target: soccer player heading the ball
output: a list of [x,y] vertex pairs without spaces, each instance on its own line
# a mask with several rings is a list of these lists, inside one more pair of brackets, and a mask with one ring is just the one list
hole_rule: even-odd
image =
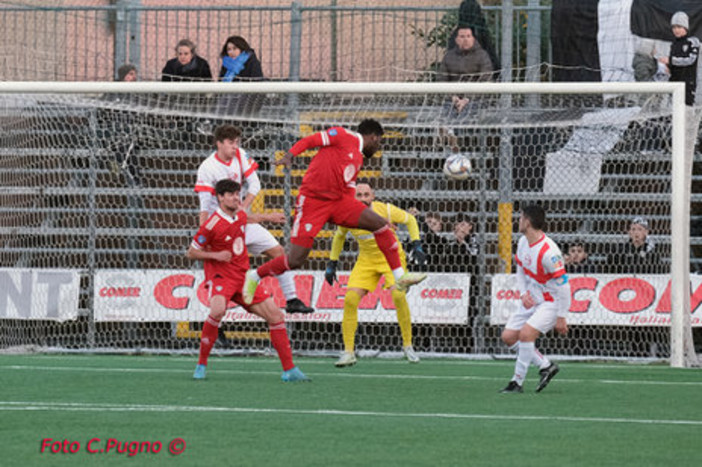
[[427,274],[407,273],[402,266],[398,250],[398,242],[388,221],[371,208],[355,198],[356,179],[363,163],[363,157],[371,157],[379,150],[384,131],[380,123],[370,118],[360,123],[356,132],[336,127],[308,136],[298,141],[276,164],[290,167],[293,157],[311,148],[320,148],[312,160],[300,186],[291,234],[291,243],[287,255],[280,256],[247,273],[243,296],[246,303],[251,303],[261,278],[271,275],[279,275],[288,270],[300,268],[308,257],[317,234],[328,220],[340,226],[370,231],[389,265],[399,290],[403,290],[425,279]]
[[[367,293],[375,290],[381,277],[385,277],[385,288],[391,289],[392,300],[395,305],[403,343],[403,352],[410,363],[419,363],[419,358],[412,347],[412,327],[409,307],[405,291],[399,290],[394,286],[395,280],[383,255],[369,231],[339,227],[333,239],[329,262],[325,272],[325,279],[331,286],[336,279],[336,271],[340,254],[343,249],[347,233],[351,233],[359,245],[359,253],[357,261],[350,275],[344,301],[344,312],[342,324],[344,351],[335,365],[340,368],[356,364],[355,349],[355,337],[358,325],[358,309],[360,302]],[[422,248],[417,221],[413,215],[390,204],[376,201],[374,192],[369,184],[359,183],[356,188],[356,198],[396,225],[403,224],[407,226],[411,241],[410,259],[414,264],[422,266],[426,265],[426,256]],[[406,264],[404,251],[398,241],[399,251],[403,265]]]
[[501,337],[511,350],[517,350],[517,359],[513,378],[501,392],[506,393],[523,393],[522,386],[531,363],[539,367],[540,379],[535,392],[542,391],[559,371],[558,365],[550,361],[535,348],[535,341],[542,333],[546,333],[555,327],[556,331],[564,336],[568,330],[566,318],[571,302],[571,291],[561,251],[556,244],[544,234],[545,220],[545,213],[542,207],[537,205],[529,205],[522,210],[519,222],[519,230],[522,236],[519,241],[515,258],[517,266],[517,284],[520,292],[521,304],[518,310],[510,316]]
[[282,379],[285,383],[310,380],[294,365],[291,348],[285,325],[285,316],[267,293],[259,289],[248,303],[244,303],[241,292],[246,272],[250,265],[245,239],[246,226],[248,222],[266,221],[266,215],[249,215],[241,209],[240,184],[227,178],[216,182],[215,191],[220,206],[199,228],[186,254],[188,258],[203,261],[209,299],[210,313],[205,322],[202,331],[199,360],[193,378],[204,379],[210,352],[217,338],[218,329],[230,300],[242,306],[248,311],[263,318],[269,325],[270,339],[280,359],[283,368]]

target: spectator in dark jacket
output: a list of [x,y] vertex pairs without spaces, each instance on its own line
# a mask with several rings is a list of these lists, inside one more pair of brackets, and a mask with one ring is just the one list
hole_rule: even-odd
[[476,275],[477,256],[479,252],[477,237],[473,232],[473,223],[464,217],[459,217],[454,224],[453,231],[453,235],[448,242],[446,249],[446,256],[445,263],[453,267],[448,272],[467,272]]
[[168,82],[173,81],[195,81],[212,80],[211,70],[208,62],[203,58],[196,54],[196,45],[188,39],[181,39],[175,47],[176,54],[176,58],[169,60],[166,64],[162,71],[162,81]]
[[262,70],[261,64],[254,51],[243,37],[239,36],[231,36],[227,38],[220,54],[222,61],[222,65],[219,75],[219,79],[224,82],[241,81],[256,81],[263,80],[264,76]]
[[568,253],[565,258],[566,271],[571,274],[588,274],[597,272],[595,266],[590,259],[589,256],[587,244],[581,240],[576,240],[569,245],[568,249]]
[[669,66],[670,74],[670,81],[685,82],[686,97],[685,98],[687,106],[693,106],[695,102],[698,58],[700,47],[700,42],[698,38],[689,35],[689,19],[686,13],[679,11],[674,14],[671,19],[672,32],[675,37],[670,49],[670,56],[662,58],[661,61]]
[[410,207],[407,211],[416,217],[421,234],[423,247],[426,253],[426,265],[428,271],[437,272],[442,272],[446,270],[446,248],[448,244],[447,240],[443,235],[443,220],[440,214],[436,212],[421,213],[414,207]]
[[[474,36],[471,28],[466,26],[460,26],[455,39],[456,47],[447,51],[440,65],[436,78],[436,82],[488,81],[492,79],[493,65],[489,55],[481,46]],[[450,117],[458,117],[467,112],[470,101],[469,97],[454,95],[451,99]]]
[[649,225],[647,220],[642,217],[635,217],[630,224],[628,232],[629,236],[629,241],[625,243],[618,245],[614,252],[608,256],[607,262],[607,266],[611,273],[630,274],[661,274],[666,272],[656,245],[649,237]]
[[[229,36],[225,42],[221,51],[222,65],[219,75],[219,79],[224,82],[241,82],[260,81],[264,79],[261,64],[255,52],[244,38],[240,36]],[[218,101],[219,112],[228,115],[253,115],[259,112],[263,104],[264,96],[260,94],[225,94]]]

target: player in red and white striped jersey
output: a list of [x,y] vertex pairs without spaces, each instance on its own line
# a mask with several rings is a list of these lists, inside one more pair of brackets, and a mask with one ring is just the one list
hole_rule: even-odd
[[[234,180],[246,189],[242,200],[241,209],[248,211],[262,187],[257,172],[258,164],[249,156],[245,150],[239,147],[241,132],[238,128],[231,125],[223,125],[215,128],[214,135],[216,150],[199,165],[195,190],[199,194],[200,204],[200,225],[217,209],[218,204],[214,189],[215,185],[219,180],[226,179]],[[253,255],[263,254],[272,259],[285,254],[284,250],[271,233],[259,224],[249,223],[246,227],[246,245],[249,252]],[[312,313],[314,309],[304,304],[297,296],[293,273],[287,272],[277,277],[279,283],[286,300],[286,312],[291,313]],[[280,214],[280,221],[284,222],[284,215]]]
[[535,348],[535,341],[542,333],[546,333],[555,327],[558,333],[565,335],[568,330],[566,318],[571,302],[571,290],[560,248],[543,232],[546,217],[543,208],[537,205],[529,205],[522,210],[519,222],[519,230],[523,235],[519,241],[515,258],[517,266],[517,278],[521,301],[520,309],[510,316],[502,334],[502,339],[511,349],[517,351],[517,360],[513,379],[501,392],[523,392],[522,386],[531,362],[540,368],[540,380],[535,391],[540,392],[559,371],[558,365],[552,362]]
[[298,141],[277,164],[290,167],[293,157],[311,148],[320,148],[312,160],[302,182],[297,200],[295,217],[291,235],[291,244],[287,255],[273,259],[257,269],[248,272],[243,292],[245,301],[251,300],[261,278],[301,267],[310,253],[316,236],[328,220],[342,227],[365,229],[373,233],[375,240],[390,266],[398,288],[402,290],[425,279],[427,274],[406,273],[400,261],[397,241],[389,222],[363,203],[355,198],[356,179],[363,163],[364,156],[370,158],[379,150],[383,132],[381,123],[368,118],[360,123],[357,132],[335,127],[306,137]]
[[250,267],[245,241],[246,226],[248,221],[256,221],[253,214],[251,220],[246,212],[240,209],[240,185],[233,180],[222,179],[214,187],[220,207],[200,226],[187,252],[187,258],[204,261],[205,280],[209,293],[210,314],[205,321],[202,331],[199,360],[194,375],[194,379],[204,379],[209,355],[217,337],[219,327],[230,300],[242,306],[248,311],[261,317],[268,323],[271,341],[279,356],[283,368],[282,381],[305,381],[309,379],[293,364],[291,348],[285,325],[285,316],[267,292],[259,288],[250,304],[244,304],[241,292],[246,272]]

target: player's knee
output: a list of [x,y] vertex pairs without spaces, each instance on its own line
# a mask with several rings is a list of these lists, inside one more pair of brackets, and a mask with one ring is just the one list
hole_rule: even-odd
[[515,331],[506,329],[502,331],[501,337],[502,341],[509,346],[513,345],[517,341],[518,335]]
[[269,324],[279,323],[280,322],[285,321],[285,315],[272,299],[273,298],[269,298],[257,306],[251,309],[253,312],[261,317]]
[[538,336],[539,336],[540,332],[531,326],[525,325],[519,332],[518,339],[522,342],[531,342],[535,341]]
[[290,257],[289,255],[288,260],[288,265],[291,270],[299,269],[304,265],[305,259],[306,258],[294,257]]
[[363,297],[364,294],[359,293],[356,289],[348,289],[344,298],[344,309],[350,309],[357,310],[357,307]]
[[217,320],[221,320],[226,312],[226,307],[227,303],[225,298],[222,296],[216,295],[210,298],[210,316]]
[[219,321],[224,317],[226,310],[224,307],[212,307],[210,310],[210,316],[216,320]]
[[275,307],[275,309],[270,312],[269,317],[267,320],[268,324],[283,322],[281,321],[285,321],[285,316],[283,312],[277,307]]

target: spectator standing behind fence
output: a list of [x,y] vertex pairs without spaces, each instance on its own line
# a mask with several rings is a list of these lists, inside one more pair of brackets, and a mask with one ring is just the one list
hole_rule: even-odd
[[625,243],[618,245],[613,253],[608,256],[607,265],[610,272],[624,274],[628,273],[639,274],[660,274],[666,272],[656,245],[649,237],[649,225],[647,220],[642,217],[635,217],[631,222],[628,230],[629,240]]
[[[473,34],[472,28],[465,26],[460,26],[455,39],[456,47],[447,51],[440,65],[436,78],[437,82],[487,81],[491,80],[494,69],[489,55],[482,47]],[[466,111],[471,98],[455,95],[451,97],[449,116],[454,117],[462,116]]]
[[429,212],[422,215],[416,207],[411,207],[406,211],[416,217],[419,225],[422,237],[422,242],[426,255],[426,267],[428,271],[441,272],[445,270],[445,265],[446,249],[448,245],[447,239],[442,236],[443,226],[443,220],[440,214],[435,212]]
[[[241,82],[262,81],[264,77],[261,64],[254,50],[243,37],[234,35],[227,38],[220,53],[222,64],[219,75],[219,80],[223,82]],[[228,115],[252,115],[259,111],[263,103],[263,95],[255,94],[225,94],[219,100],[219,111]]]
[[576,240],[570,244],[568,248],[568,254],[564,256],[566,271],[571,274],[590,274],[596,272],[594,264],[590,261],[588,250],[588,245],[581,240]]
[[446,250],[445,263],[455,265],[457,270],[450,272],[468,272],[475,276],[475,267],[477,263],[478,247],[477,239],[473,232],[473,225],[469,220],[462,218],[458,218],[454,224],[453,231],[453,235],[447,245]]
[[670,72],[670,81],[684,82],[686,91],[685,98],[687,107],[694,105],[696,91],[698,58],[700,47],[700,42],[698,38],[689,35],[689,20],[688,16],[685,12],[679,11],[674,14],[671,19],[671,25],[673,34],[675,38],[671,45],[669,57],[664,57],[660,59],[664,64],[668,65]]
[[212,75],[208,61],[196,54],[196,45],[188,39],[181,39],[175,47],[176,57],[168,61],[162,71],[162,81],[166,82],[175,81],[195,81],[212,80]]

